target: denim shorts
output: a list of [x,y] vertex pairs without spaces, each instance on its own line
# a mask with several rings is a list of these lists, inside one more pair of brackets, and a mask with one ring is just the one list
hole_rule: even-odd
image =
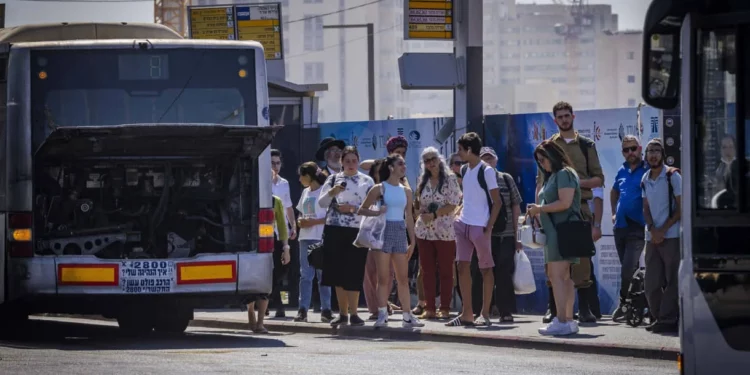
[[408,249],[407,232],[405,221],[387,221],[384,232],[384,242],[383,249],[379,249],[377,250],[387,254],[406,254]]

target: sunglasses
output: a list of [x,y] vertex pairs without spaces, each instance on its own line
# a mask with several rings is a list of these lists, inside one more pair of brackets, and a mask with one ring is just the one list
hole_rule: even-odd
[[437,160],[439,158],[432,156],[434,157],[431,157],[423,159],[423,162],[426,164]]
[[453,165],[457,166],[461,166],[467,163],[463,161],[455,161],[454,160]]
[[629,147],[624,147],[622,150],[623,153],[634,152],[638,149],[638,146],[631,146]]

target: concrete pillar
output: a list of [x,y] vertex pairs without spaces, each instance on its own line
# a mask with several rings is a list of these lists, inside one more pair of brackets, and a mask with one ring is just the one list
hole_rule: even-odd
[[457,21],[456,26],[456,36],[454,52],[458,63],[459,77],[464,77],[465,86],[454,89],[454,114],[457,137],[466,132],[477,132],[484,141],[483,120],[483,0],[455,0]]

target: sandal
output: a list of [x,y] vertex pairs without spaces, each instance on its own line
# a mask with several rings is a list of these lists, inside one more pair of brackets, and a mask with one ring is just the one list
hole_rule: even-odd
[[463,326],[472,327],[470,326],[475,326],[475,323],[471,321],[463,321],[460,316],[459,316],[446,323],[445,322],[445,326],[452,327]]
[[435,311],[433,310],[425,310],[418,318],[423,320],[427,320],[436,319],[437,317],[437,315]]
[[437,318],[440,319],[449,319],[450,317],[450,310],[446,310],[448,309],[444,310],[440,310],[437,315]]
[[265,334],[269,333],[265,326],[261,325],[257,326],[252,330],[254,333]]
[[424,306],[418,305],[412,310],[412,312],[415,316],[419,316],[423,314],[425,311],[425,310]]
[[492,323],[489,317],[480,316],[474,321],[474,325],[479,326],[484,326],[488,327],[492,325]]

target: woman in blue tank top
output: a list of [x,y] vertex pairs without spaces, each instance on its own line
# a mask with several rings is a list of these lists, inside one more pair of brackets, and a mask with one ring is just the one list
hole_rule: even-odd
[[[380,169],[380,183],[374,186],[370,191],[359,209],[358,215],[369,216],[385,215],[386,219],[383,249],[370,249],[376,261],[378,280],[378,318],[375,324],[376,329],[388,325],[387,301],[392,281],[389,265],[393,264],[398,287],[398,295],[404,312],[402,326],[408,328],[425,326],[410,312],[411,301],[408,280],[408,260],[413,253],[415,243],[414,222],[412,212],[412,190],[399,182],[406,174],[406,165],[404,159],[399,154],[393,154],[385,159]],[[382,204],[380,210],[370,210],[371,206],[380,199]],[[407,231],[410,241],[407,243]]]

